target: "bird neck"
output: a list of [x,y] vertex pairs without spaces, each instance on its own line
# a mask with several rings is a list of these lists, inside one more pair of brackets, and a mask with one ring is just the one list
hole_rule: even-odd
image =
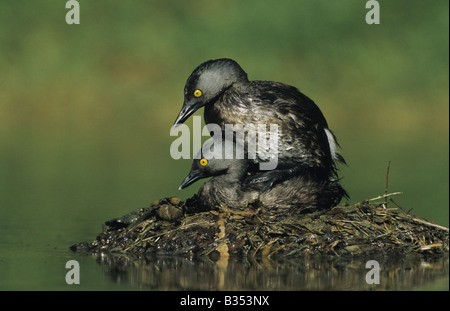
[[248,165],[246,160],[225,160],[228,161],[233,161],[233,164],[222,174],[218,175],[214,177],[209,181],[213,182],[216,186],[231,187],[239,187],[244,179],[247,173]]
[[232,87],[236,90],[241,91],[245,89],[250,85],[250,81],[247,79],[242,79],[238,81],[235,81],[232,85]]
[[235,159],[237,160],[232,160],[234,163],[228,169],[226,174],[222,175],[225,178],[230,181],[238,182],[240,183],[245,177],[247,173],[248,169],[248,161],[244,159],[240,160],[241,159]]
[[233,206],[235,201],[238,201],[238,189],[240,188],[240,184],[236,180],[232,180],[224,175],[220,175],[212,178],[202,185],[197,194],[199,198],[199,201],[201,208],[209,210],[222,204],[229,206]]

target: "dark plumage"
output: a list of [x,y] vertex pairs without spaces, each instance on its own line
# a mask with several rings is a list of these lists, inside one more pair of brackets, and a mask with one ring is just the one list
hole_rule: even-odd
[[[225,124],[277,124],[279,129],[278,144],[278,165],[276,171],[270,171],[256,177],[252,182],[269,181],[269,189],[275,181],[280,182],[286,179],[299,174],[313,175],[318,180],[329,181],[332,176],[337,177],[335,161],[345,162],[336,150],[338,145],[334,135],[329,129],[323,114],[314,102],[296,88],[282,83],[269,81],[249,81],[247,75],[237,63],[230,59],[209,60],[197,67],[189,77],[185,86],[183,107],[176,120],[175,124],[182,123],[200,107],[205,106],[204,114],[205,122],[218,124],[224,129]],[[260,152],[254,162],[258,163],[268,161],[270,154]],[[251,166],[249,170],[258,170]]]
[[291,213],[307,210],[313,210],[330,208],[338,204],[343,196],[347,196],[345,190],[340,186],[338,182],[333,180],[321,181],[303,176],[297,176],[273,186],[273,188],[265,192],[261,192],[262,184],[242,184],[247,174],[248,161],[244,159],[239,160],[235,159],[210,159],[205,161],[205,158],[194,160],[190,173],[181,184],[180,189],[187,187],[196,181],[203,178],[212,177],[209,181],[205,182],[199,190],[197,196],[196,205],[201,210],[210,210],[217,206],[224,205],[231,208],[240,208],[244,207],[251,202],[258,202],[266,207],[273,208],[295,208]]

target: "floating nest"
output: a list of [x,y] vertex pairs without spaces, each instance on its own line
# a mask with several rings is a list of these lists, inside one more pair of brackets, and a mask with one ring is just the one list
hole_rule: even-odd
[[177,198],[168,198],[156,201],[146,208],[142,208],[124,216],[105,222],[103,230],[93,242],[84,242],[73,245],[71,250],[85,254],[99,254],[104,253],[129,256],[180,255],[192,257],[208,257],[213,260],[231,256],[246,256],[268,258],[278,257],[289,258],[305,255],[324,255],[351,256],[381,254],[403,254],[438,255],[449,254],[449,229],[403,211],[399,205],[393,208],[387,206],[387,198],[393,194],[387,194],[382,196],[352,205],[340,206],[327,210],[295,214],[293,210],[269,209],[254,203],[240,210],[232,210],[222,206],[210,211],[198,211],[195,206],[196,196],[184,202]]

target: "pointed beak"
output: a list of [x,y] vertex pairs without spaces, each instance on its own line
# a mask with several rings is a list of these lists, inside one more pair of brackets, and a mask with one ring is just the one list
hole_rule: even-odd
[[179,187],[178,189],[181,190],[189,186],[199,180],[203,178],[201,171],[195,170],[194,170],[189,173],[189,174],[183,181]]
[[179,126],[178,125],[183,123],[199,108],[196,102],[192,101],[188,102],[184,102],[183,106],[178,116],[175,121],[174,126],[175,127]]

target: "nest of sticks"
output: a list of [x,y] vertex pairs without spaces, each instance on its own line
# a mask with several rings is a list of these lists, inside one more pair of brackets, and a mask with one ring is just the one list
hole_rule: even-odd
[[195,206],[196,196],[184,202],[177,198],[168,198],[156,201],[148,207],[106,222],[102,231],[93,242],[84,242],[73,245],[71,250],[86,254],[98,254],[146,256],[163,255],[180,255],[192,257],[208,257],[213,260],[229,256],[245,256],[269,258],[324,254],[342,256],[364,256],[374,254],[398,254],[441,255],[449,253],[449,229],[411,214],[400,207],[390,197],[399,193],[385,194],[353,205],[337,206],[328,210],[300,213],[290,210],[269,209],[254,203],[235,211],[223,206],[204,212],[197,211]]

